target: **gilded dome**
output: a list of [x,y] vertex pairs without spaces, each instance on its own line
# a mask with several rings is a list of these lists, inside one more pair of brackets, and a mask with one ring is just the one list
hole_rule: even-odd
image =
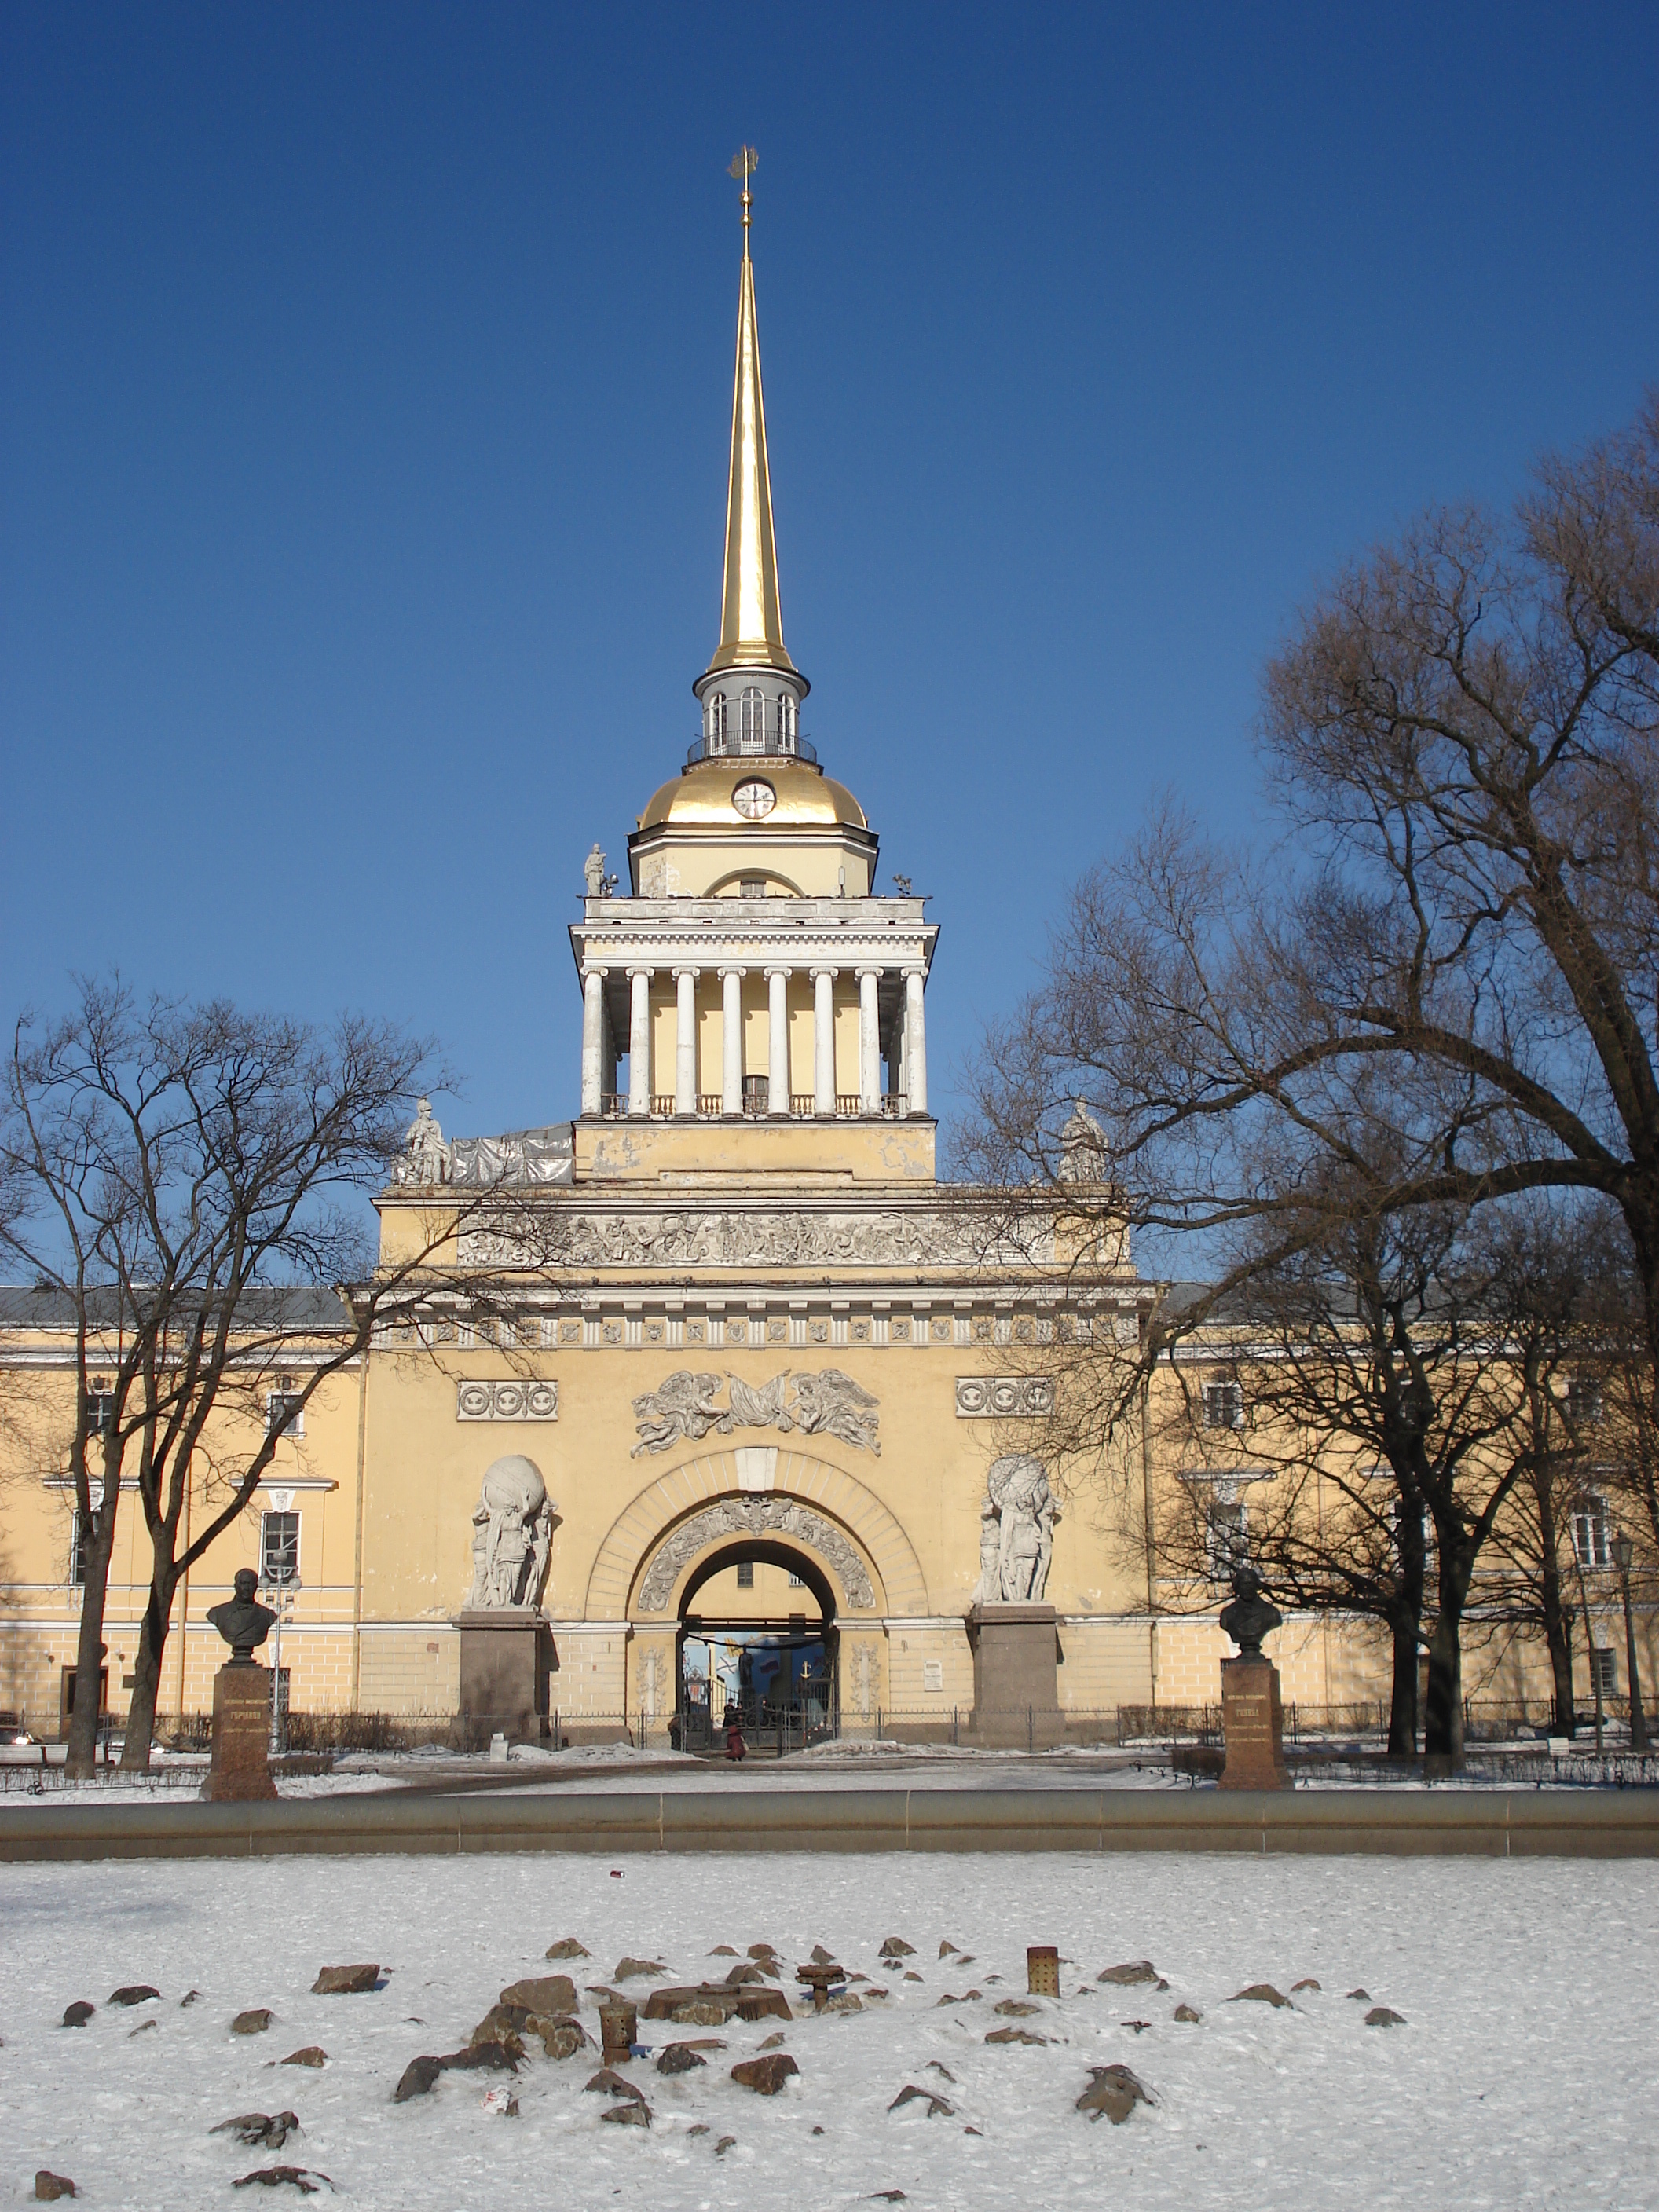
[[[701,763],[659,788],[638,820],[641,832],[665,824],[739,830],[753,828],[770,834],[792,826],[820,827],[841,824],[867,831],[867,819],[855,798],[844,786],[800,762],[773,756],[757,756],[750,760],[738,756]],[[738,810],[733,797],[740,787],[763,783],[775,794],[775,803],[761,816]]]

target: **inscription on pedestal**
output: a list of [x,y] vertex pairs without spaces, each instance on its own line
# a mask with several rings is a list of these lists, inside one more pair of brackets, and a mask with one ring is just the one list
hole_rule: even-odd
[[1240,1789],[1285,1789],[1291,1786],[1282,1749],[1282,1711],[1277,1669],[1265,1658],[1243,1656],[1222,1662],[1222,1698],[1225,1764],[1219,1787]]
[[203,1797],[219,1802],[274,1799],[277,1795],[270,1773],[268,1755],[271,1709],[271,1674],[253,1661],[231,1661],[219,1670],[215,1684],[211,1765]]

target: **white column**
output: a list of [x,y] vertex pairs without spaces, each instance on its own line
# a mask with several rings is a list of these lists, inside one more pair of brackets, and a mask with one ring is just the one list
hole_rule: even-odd
[[697,1109],[697,1061],[696,1016],[696,986],[698,970],[682,967],[674,970],[678,989],[675,1113],[679,1115],[695,1115]]
[[787,988],[789,971],[781,968],[769,968],[765,971],[769,986],[769,1018],[768,1111],[772,1115],[788,1115],[790,1109],[790,1085]]
[[880,1089],[880,1058],[878,999],[878,969],[866,968],[858,970],[860,990],[860,1090],[861,1114],[876,1114],[881,1110]]
[[631,987],[629,1111],[630,1115],[649,1115],[652,1100],[651,1034],[649,990],[652,970],[631,968],[629,972]]
[[604,1069],[604,974],[599,969],[590,968],[583,973],[584,1011],[581,1065],[581,1111],[584,1115],[597,1115],[601,1110]]
[[723,1054],[721,1114],[740,1115],[743,1103],[743,1046],[741,988],[744,970],[728,967],[720,970],[723,987]]
[[906,1013],[904,1059],[904,1074],[908,1114],[925,1114],[927,1110],[927,1093],[924,1006],[924,976],[920,969],[911,969],[906,975]]
[[811,971],[814,986],[814,1115],[834,1115],[836,1084],[833,989],[836,970],[821,969]]

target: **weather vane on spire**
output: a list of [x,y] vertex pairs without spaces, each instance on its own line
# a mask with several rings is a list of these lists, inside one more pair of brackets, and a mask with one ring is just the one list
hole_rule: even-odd
[[741,204],[745,255],[748,250],[748,236],[751,218],[752,193],[750,189],[749,179],[758,166],[757,151],[750,146],[743,145],[728,167],[728,173],[742,184]]

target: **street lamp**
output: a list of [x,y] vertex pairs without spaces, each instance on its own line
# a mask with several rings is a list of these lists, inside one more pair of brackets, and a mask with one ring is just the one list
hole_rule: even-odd
[[269,1753],[272,1758],[283,1755],[287,1750],[287,1714],[282,1694],[281,1635],[283,1621],[290,1617],[294,1595],[301,1588],[299,1574],[276,1572],[266,1578],[274,1612],[272,1654],[271,1707]]
[[1633,1753],[1644,1754],[1650,1747],[1643,1705],[1631,1600],[1629,1573],[1634,1551],[1631,1539],[1621,1531],[1611,1541],[1612,1558],[1620,1574],[1626,1631],[1630,1717],[1630,1746]]

